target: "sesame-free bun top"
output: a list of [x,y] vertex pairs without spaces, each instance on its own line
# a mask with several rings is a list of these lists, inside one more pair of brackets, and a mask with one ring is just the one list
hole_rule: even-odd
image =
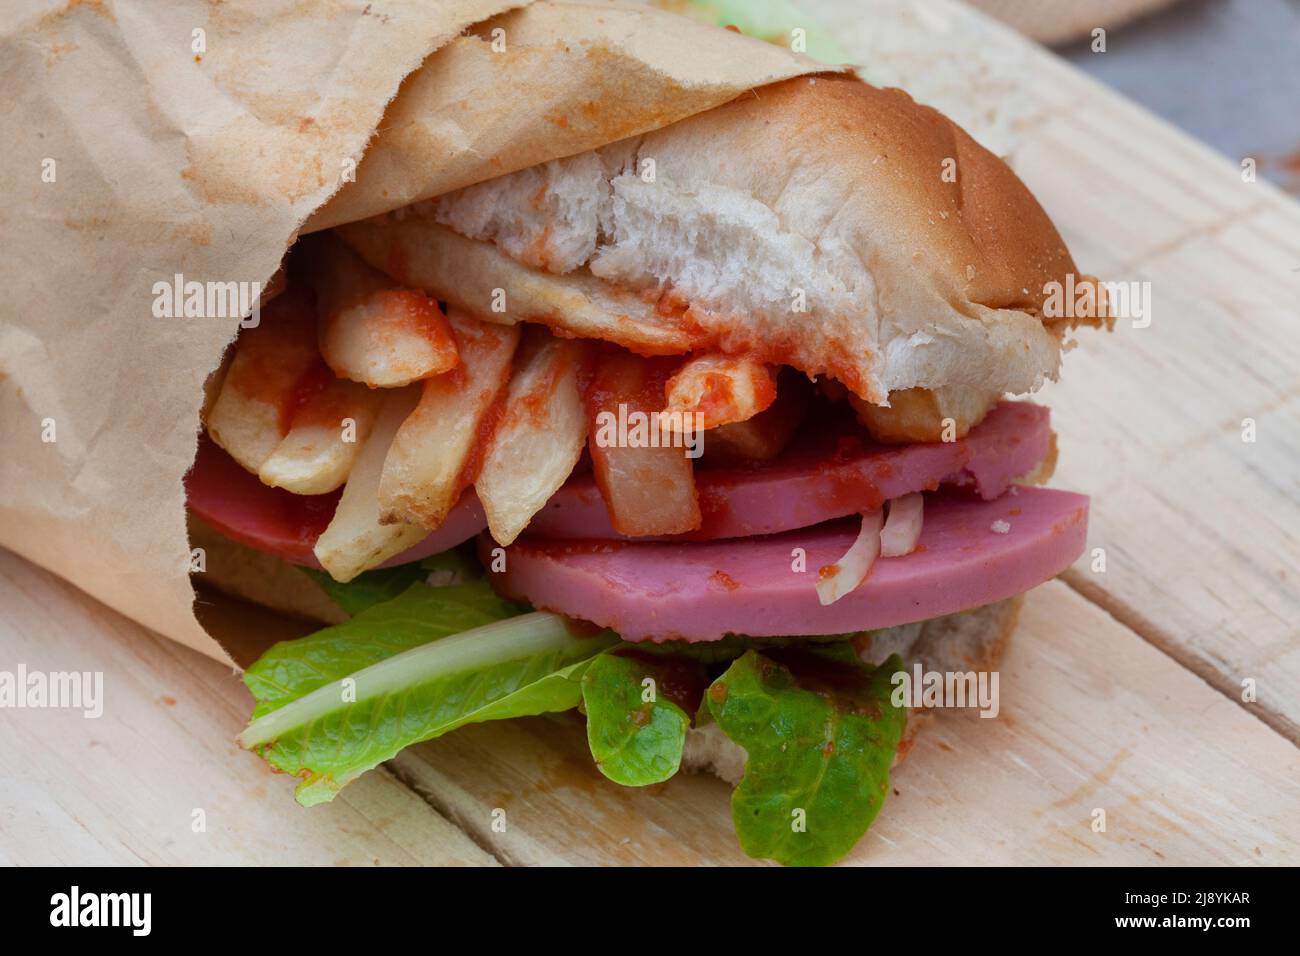
[[1058,371],[1063,323],[1041,318],[1046,284],[1077,270],[1047,214],[1009,168],[948,119],[898,90],[876,88],[851,77],[822,75],[782,81],[656,131],[458,190],[435,199],[431,213],[438,221],[473,239],[490,240],[516,259],[555,274],[586,270],[620,288],[666,290],[700,331],[702,346],[794,366],[812,375],[830,374],[867,402],[884,403],[890,391],[918,387],[998,394],[1031,391]]

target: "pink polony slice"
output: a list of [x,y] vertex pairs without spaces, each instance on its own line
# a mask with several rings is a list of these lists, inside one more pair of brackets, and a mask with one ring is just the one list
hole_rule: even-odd
[[[984,500],[1002,495],[1014,479],[1032,472],[1049,453],[1051,438],[1049,409],[1029,402],[1002,402],[964,438],[953,442],[895,446],[870,443],[859,426],[836,422],[820,430],[812,423],[805,426],[810,433],[776,461],[748,467],[697,469],[695,478],[703,520],[701,528],[675,540],[708,540],[774,534],[876,509],[885,501],[915,491],[935,490],[942,484],[971,484]],[[572,477],[533,519],[527,533],[554,538],[623,539],[612,527],[607,508],[591,475]]]
[[[682,639],[693,642],[716,640],[729,633],[765,636],[834,634],[887,627],[975,608],[1019,594],[1060,574],[1083,552],[1086,543],[1088,498],[1079,494],[1039,488],[1023,488],[990,502],[967,493],[948,492],[927,496],[924,527],[917,551],[905,556],[878,560],[861,586],[831,605],[820,606],[815,588],[820,570],[836,562],[853,542],[859,523],[843,521],[761,538],[712,542],[656,542],[570,541],[522,538],[506,551],[505,570],[490,576],[496,588],[510,597],[612,629],[628,641]],[[494,545],[485,534],[478,539],[484,553]],[[796,570],[798,549],[804,549],[803,571]]]
[[[204,522],[234,540],[297,565],[319,569],[320,565],[313,552],[314,544],[329,523],[338,502],[339,492],[312,496],[294,495],[282,489],[268,487],[241,466],[205,435],[200,440],[194,466],[186,477],[187,507]],[[458,545],[480,533],[488,524],[482,507],[472,487],[466,489],[441,526],[416,545],[380,566],[385,567],[416,561]]]

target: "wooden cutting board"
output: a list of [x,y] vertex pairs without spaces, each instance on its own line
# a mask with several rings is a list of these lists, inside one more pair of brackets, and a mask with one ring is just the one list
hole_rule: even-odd
[[[918,740],[878,821],[850,863],[1300,863],[1300,399],[1300,206],[1263,182],[1243,183],[1238,168],[1040,50],[962,8],[939,4],[951,23],[954,48],[978,28],[997,54],[1025,64],[1021,93],[1028,101],[1012,163],[1056,220],[1082,267],[1107,278],[1152,282],[1152,325],[1083,337],[1066,362],[1064,381],[1042,392],[1061,438],[1056,484],[1093,495],[1090,554],[1062,579],[1032,591],[1002,670],[1000,718],[940,716]],[[563,717],[472,727],[409,751],[326,806],[304,811],[292,802],[291,783],[233,745],[252,702],[235,675],[216,663],[158,637],[10,554],[0,553],[0,669],[103,670],[107,706],[99,720],[49,711],[0,709],[1,863],[204,863],[725,864],[746,862],[733,841],[726,786],[713,778],[684,777],[638,792],[607,784],[592,767],[578,721]],[[862,25],[854,3],[808,0],[808,7],[848,48]],[[1255,441],[1242,441],[1244,419],[1254,420]],[[1105,550],[1105,572],[1094,571],[1094,548]],[[1242,701],[1243,682],[1254,682],[1255,702]]]

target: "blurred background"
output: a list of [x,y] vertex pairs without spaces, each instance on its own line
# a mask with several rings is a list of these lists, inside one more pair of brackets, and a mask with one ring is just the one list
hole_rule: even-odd
[[[1260,174],[1300,196],[1300,0],[992,0],[974,0],[974,5],[1054,48],[1070,62],[1234,159],[1255,158]],[[1092,52],[1090,34],[1095,25],[1107,26],[1107,50],[1103,55]]]
[[[1255,159],[1259,175],[1300,197],[1300,0],[964,0],[1008,26],[1048,46],[1075,66],[1158,114],[1239,164],[1246,156]],[[859,72],[872,83],[903,86],[919,100],[941,108],[990,148],[1005,155],[1015,151],[1017,117],[1016,90],[1033,78],[993,36],[955,37],[940,0],[649,0],[656,4],[785,44],[793,26],[807,26],[807,53],[827,63],[855,61],[845,50],[870,51]],[[860,12],[838,36],[819,28],[816,21],[849,5]],[[1092,33],[1098,27],[1105,29],[1105,52],[1094,51]],[[964,42],[972,54],[955,63],[950,51]]]

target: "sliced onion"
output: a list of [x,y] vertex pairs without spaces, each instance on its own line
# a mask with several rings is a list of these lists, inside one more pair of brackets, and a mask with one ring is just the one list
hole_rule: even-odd
[[434,588],[454,586],[465,583],[465,575],[459,570],[455,568],[443,568],[430,571],[425,582],[427,586]]
[[816,588],[820,602],[823,606],[831,604],[857,588],[865,579],[880,552],[883,510],[862,515],[861,530],[855,542],[837,563],[821,568]]
[[881,533],[881,557],[896,557],[909,554],[915,550],[921,534],[923,522],[923,495],[917,491],[889,501],[888,517]]

